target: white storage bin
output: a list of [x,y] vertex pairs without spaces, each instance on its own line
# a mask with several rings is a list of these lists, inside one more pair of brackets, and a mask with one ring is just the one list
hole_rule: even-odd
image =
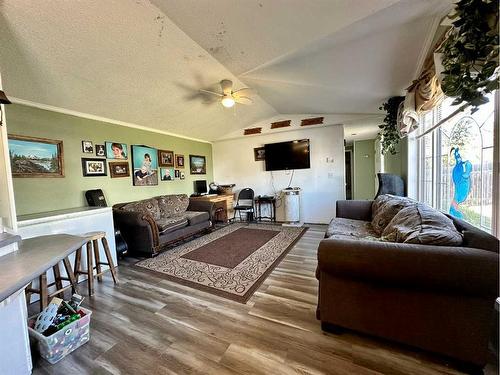
[[[80,308],[86,315],[75,321],[69,324],[60,330],[49,336],[45,336],[42,334],[29,327],[28,326],[29,335],[37,344],[41,357],[53,364],[57,362],[82,345],[89,341],[90,335],[90,319],[92,312],[84,308]],[[35,316],[29,319],[36,319],[36,316]]]

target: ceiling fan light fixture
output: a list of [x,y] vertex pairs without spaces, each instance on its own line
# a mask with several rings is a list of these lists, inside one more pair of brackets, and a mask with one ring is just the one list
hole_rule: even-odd
[[235,101],[232,97],[228,96],[224,96],[221,101],[222,105],[227,108],[230,108],[234,106],[235,102]]

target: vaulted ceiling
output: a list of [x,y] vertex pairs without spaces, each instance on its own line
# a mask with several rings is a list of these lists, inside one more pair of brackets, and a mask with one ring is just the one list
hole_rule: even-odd
[[[342,115],[346,120],[347,135],[355,129],[376,133],[378,118],[367,122],[367,115],[377,114],[380,103],[389,96],[401,93],[414,76],[434,19],[452,0],[127,0],[45,1],[0,0],[0,67],[6,92],[12,97],[144,126],[204,140],[216,140],[256,123],[290,114],[313,114]],[[198,89],[216,89],[220,79],[232,79],[236,88],[247,86],[258,89],[254,105],[226,109],[206,96],[198,94]]]

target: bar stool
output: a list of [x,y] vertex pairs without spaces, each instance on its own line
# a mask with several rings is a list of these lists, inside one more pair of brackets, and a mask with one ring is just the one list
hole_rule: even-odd
[[[33,281],[25,288],[26,299],[28,305],[30,304],[31,294],[40,294],[40,309],[41,311],[47,307],[50,299],[55,296],[63,298],[63,294],[66,289],[72,288],[72,293],[78,293],[77,285],[77,281],[70,262],[68,258],[64,258],[62,261],[67,275],[66,277],[61,276],[59,265],[57,262],[52,268],[54,278],[54,282],[47,284],[47,274],[45,270],[38,278],[39,287],[36,289],[32,287]],[[48,288],[55,285],[57,289],[52,293],[49,294]],[[62,281],[70,281],[68,285],[63,287]]]
[[[89,240],[86,245],[86,257],[87,265],[86,270],[81,270],[81,258],[82,248],[78,249],[75,256],[74,273],[77,283],[80,275],[87,275],[88,292],[89,296],[92,296],[94,292],[94,281],[93,279],[95,275],[100,283],[101,282],[103,272],[101,266],[104,265],[109,266],[115,285],[118,281],[115,269],[106,237],[106,232],[102,231],[97,231],[95,232],[91,232],[81,235]],[[101,240],[106,257],[107,262],[103,262],[100,260],[99,245],[98,240]],[[95,260],[95,268],[93,264],[93,257]],[[96,274],[94,275],[94,269],[96,270]]]

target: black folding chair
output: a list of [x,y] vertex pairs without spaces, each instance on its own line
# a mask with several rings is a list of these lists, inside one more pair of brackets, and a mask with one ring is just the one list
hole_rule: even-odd
[[244,188],[239,192],[237,202],[234,208],[234,215],[232,221],[235,221],[237,211],[239,216],[239,220],[242,221],[241,216],[242,211],[246,213],[246,217],[247,221],[253,221],[254,211],[254,191],[250,188]]

